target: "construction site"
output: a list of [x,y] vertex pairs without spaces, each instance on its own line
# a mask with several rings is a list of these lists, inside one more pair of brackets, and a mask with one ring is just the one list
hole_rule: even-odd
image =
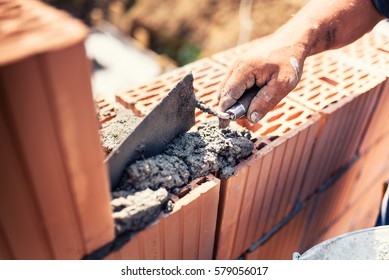
[[[292,260],[320,243],[345,234],[374,227],[389,180],[389,24],[385,19],[370,32],[347,46],[307,57],[301,79],[293,90],[255,125],[244,118],[231,122],[227,128],[220,128],[215,114],[221,83],[235,59],[248,50],[259,47],[266,37],[290,18],[308,1],[296,0],[274,1],[153,1],[62,1],[0,0],[0,125],[1,131],[0,260]],[[389,260],[389,243],[383,242],[379,258]],[[175,96],[180,96],[179,100],[170,101]],[[164,109],[166,114],[156,114]]]

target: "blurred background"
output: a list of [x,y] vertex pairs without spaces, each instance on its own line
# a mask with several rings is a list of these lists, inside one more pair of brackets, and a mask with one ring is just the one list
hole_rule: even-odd
[[213,0],[166,0],[162,1],[144,0],[42,0],[47,3],[68,12],[81,20],[90,27],[90,35],[86,42],[86,47],[88,55],[93,63],[93,73],[92,82],[94,95],[103,97],[109,100],[113,100],[114,93],[119,89],[146,82],[161,74],[199,59],[263,36],[269,34],[285,22],[303,6],[309,0],[225,0],[221,1]]

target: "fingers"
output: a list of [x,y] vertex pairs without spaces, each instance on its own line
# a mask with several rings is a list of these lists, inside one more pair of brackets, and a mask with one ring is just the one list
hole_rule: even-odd
[[248,120],[253,123],[257,123],[261,119],[270,111],[286,96],[287,92],[277,85],[277,83],[271,80],[268,84],[261,88],[257,95],[252,99],[250,106],[246,115]]
[[255,78],[253,74],[245,67],[239,67],[240,63],[238,62],[233,65],[239,65],[231,68],[231,69],[224,79],[220,87],[221,89],[219,92],[219,108],[221,111],[225,111],[229,108],[236,103],[237,100],[241,97],[245,90],[252,87],[255,83]]

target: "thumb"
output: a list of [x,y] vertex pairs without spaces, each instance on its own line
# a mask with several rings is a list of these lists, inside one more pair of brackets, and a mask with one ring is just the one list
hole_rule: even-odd
[[264,86],[260,89],[258,93],[252,100],[249,107],[247,114],[247,119],[253,123],[257,123],[261,119],[279,103],[283,99],[285,95],[280,91],[278,87],[272,85],[272,82],[270,82]]

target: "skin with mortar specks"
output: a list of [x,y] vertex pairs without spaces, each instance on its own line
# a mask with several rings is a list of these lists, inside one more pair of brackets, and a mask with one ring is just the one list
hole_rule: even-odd
[[[331,0],[327,1],[313,0],[307,3],[300,11],[283,26],[262,41],[262,45],[246,52],[238,57],[227,73],[221,85],[219,92],[219,109],[224,112],[233,105],[242,95],[248,89],[256,85],[261,88],[257,94],[252,100],[246,115],[250,122],[256,123],[278,104],[287,94],[295,88],[301,77],[305,59],[309,56],[330,49],[341,47],[354,41],[373,28],[378,22],[384,18],[373,5],[372,0]],[[220,120],[221,127],[228,125],[228,121]]]

